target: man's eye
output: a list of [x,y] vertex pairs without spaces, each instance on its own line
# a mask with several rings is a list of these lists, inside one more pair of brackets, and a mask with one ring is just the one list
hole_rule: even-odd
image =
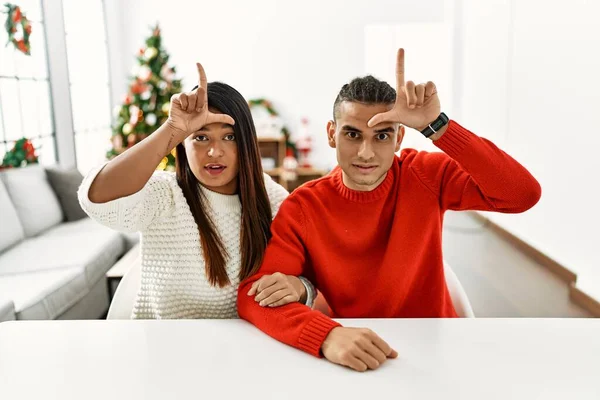
[[206,135],[197,135],[199,136],[195,136],[194,139],[196,141],[207,141],[208,139]]
[[380,133],[379,135],[378,133],[377,139],[380,140],[386,140],[390,137],[389,134],[385,133]]
[[351,132],[347,132],[346,135],[349,138],[354,139],[359,137],[359,133],[358,132],[350,131]]
[[228,141],[234,141],[235,139],[235,135],[233,134],[230,134],[226,135],[224,139]]

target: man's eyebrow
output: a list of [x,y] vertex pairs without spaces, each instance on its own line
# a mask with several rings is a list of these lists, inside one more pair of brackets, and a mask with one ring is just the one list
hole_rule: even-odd
[[394,131],[393,127],[385,127],[387,128],[383,128],[375,130],[376,133],[393,133]]
[[344,125],[342,128],[342,130],[346,130],[351,131],[361,132],[360,129],[354,127],[350,125]]

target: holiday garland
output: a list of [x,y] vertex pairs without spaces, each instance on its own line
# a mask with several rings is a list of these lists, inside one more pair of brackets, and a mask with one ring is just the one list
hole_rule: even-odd
[[[249,106],[250,108],[257,107],[263,107],[270,115],[275,117],[279,115],[273,107],[271,102],[263,98],[259,98],[257,99],[252,99],[248,101]],[[291,148],[294,154],[296,154],[296,147],[294,143],[290,139],[290,132],[284,125],[281,130],[281,132],[286,139],[286,147]]]
[[32,27],[30,22],[22,12],[19,6],[9,3],[5,4],[7,16],[5,24],[5,28],[8,34],[8,43],[12,43],[15,47],[17,49],[27,55],[30,55],[30,38]]

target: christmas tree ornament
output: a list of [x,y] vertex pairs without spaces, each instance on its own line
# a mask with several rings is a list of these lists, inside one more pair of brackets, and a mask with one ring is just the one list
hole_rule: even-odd
[[127,137],[128,147],[130,147],[137,143],[137,137],[135,133],[130,133]]
[[149,48],[145,50],[144,55],[147,60],[151,60],[152,59],[158,55],[158,50],[154,47],[149,47]]
[[139,79],[143,82],[145,82],[149,81],[152,76],[152,70],[146,65],[144,65],[140,67],[137,75]]
[[155,114],[153,113],[148,113],[146,116],[145,120],[146,124],[151,125],[152,125],[156,124],[157,118]]
[[129,123],[132,127],[136,125],[138,121],[139,117],[139,113],[140,109],[137,105],[131,105],[129,108],[129,114],[130,116]]
[[133,126],[129,123],[127,123],[123,125],[122,129],[122,133],[126,135],[128,135],[132,132],[133,128]]
[[121,151],[123,150],[123,137],[120,135],[113,135],[111,139],[113,147]]

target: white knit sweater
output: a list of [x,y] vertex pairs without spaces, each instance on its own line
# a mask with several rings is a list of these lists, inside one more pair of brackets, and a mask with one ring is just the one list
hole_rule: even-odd
[[[241,260],[240,240],[241,204],[238,195],[223,195],[201,188],[209,203],[208,213],[226,248],[228,256],[226,268],[231,284],[223,288],[212,286],[207,280],[198,228],[174,173],[170,172],[155,172],[146,185],[137,193],[102,204],[94,203],[89,200],[89,189],[96,176],[104,165],[90,171],[82,183],[78,194],[81,205],[88,215],[100,223],[114,229],[127,232],[141,232],[141,285],[132,312],[132,318],[148,319],[203,318],[237,318],[236,300]],[[265,174],[264,179],[274,218],[281,203],[288,195],[287,191]]]

